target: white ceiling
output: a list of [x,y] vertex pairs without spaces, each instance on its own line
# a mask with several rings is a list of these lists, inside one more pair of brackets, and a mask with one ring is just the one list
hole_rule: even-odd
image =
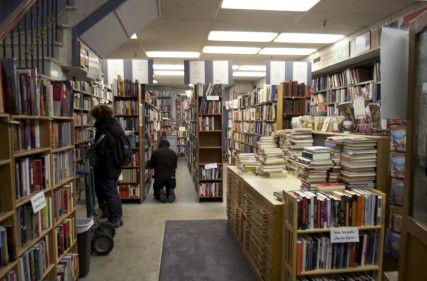
[[[207,40],[209,31],[216,30],[287,32],[333,33],[349,35],[417,3],[410,0],[322,0],[308,12],[288,12],[237,10],[228,10],[220,9],[221,0],[159,0],[161,4],[161,16],[145,27],[139,34],[139,40],[129,40],[108,54],[108,57],[114,58],[145,57],[145,51],[160,51],[164,50],[185,51],[202,51],[203,46],[207,45],[273,47],[306,47],[323,48],[325,44],[311,44],[265,43],[227,42],[216,42]],[[259,55],[228,55],[202,54],[200,59],[232,59],[234,64],[264,64],[271,57]],[[182,63],[182,59],[155,59],[155,63]],[[165,79],[159,78],[160,82],[175,83],[184,79]],[[300,58],[287,56],[274,57],[274,58],[290,60]]]

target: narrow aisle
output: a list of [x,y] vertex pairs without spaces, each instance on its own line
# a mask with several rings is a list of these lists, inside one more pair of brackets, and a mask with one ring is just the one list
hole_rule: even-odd
[[[225,202],[211,202],[199,203],[196,194],[194,187],[186,162],[184,158],[179,158],[176,176],[177,180],[176,194],[177,198],[176,203],[160,203],[154,200],[152,188],[148,197],[144,203],[140,205],[128,204],[123,205],[125,225],[118,229],[115,239],[115,246],[112,252],[107,256],[91,256],[91,270],[87,277],[81,280],[94,281],[109,281],[124,280],[129,281],[133,280],[144,281],[159,280],[159,276],[164,234],[166,220],[183,220],[226,219],[226,213]],[[109,268],[104,268],[107,263]]]

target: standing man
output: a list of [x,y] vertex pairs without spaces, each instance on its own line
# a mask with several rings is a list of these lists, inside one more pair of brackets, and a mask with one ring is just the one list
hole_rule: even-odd
[[175,152],[169,148],[171,143],[165,139],[161,139],[159,142],[159,148],[153,152],[152,156],[149,162],[149,168],[155,170],[154,179],[154,184],[153,186],[155,199],[160,201],[164,203],[168,202],[170,203],[174,202],[175,198],[174,188],[176,187],[176,182],[175,173],[177,166],[177,156]]
[[95,141],[99,139],[102,135],[105,135],[104,139],[100,142],[96,148],[97,161],[94,168],[95,178],[95,189],[99,205],[104,214],[108,212],[108,221],[113,224],[116,228],[123,224],[122,215],[122,207],[120,198],[117,189],[118,179],[121,173],[122,165],[118,156],[120,153],[118,145],[119,140],[125,135],[124,131],[118,122],[114,119],[112,109],[106,105],[97,105],[91,109],[90,113],[96,120],[95,124],[96,130]]

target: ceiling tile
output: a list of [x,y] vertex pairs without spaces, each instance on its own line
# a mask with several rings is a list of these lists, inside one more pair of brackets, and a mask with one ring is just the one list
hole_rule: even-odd
[[372,14],[384,16],[388,16],[393,14],[409,6],[414,5],[414,1],[402,0],[338,0],[322,0],[315,6],[309,11],[314,12],[322,12],[345,13],[353,13],[356,17],[359,14]]
[[208,31],[212,23],[211,21],[197,20],[183,19],[185,20],[176,19],[178,20],[163,19],[160,19],[156,20],[145,28],[144,30],[163,30],[174,31],[181,30],[185,31],[189,30]]
[[192,7],[206,7],[219,8],[221,4],[222,0],[184,0],[186,1],[180,0],[162,0],[161,3],[162,7],[171,6]]
[[216,9],[204,6],[199,6],[189,8],[185,7],[165,6],[162,10],[162,14],[161,19],[181,19],[186,20],[184,19],[199,20],[214,20],[215,16],[217,12]]

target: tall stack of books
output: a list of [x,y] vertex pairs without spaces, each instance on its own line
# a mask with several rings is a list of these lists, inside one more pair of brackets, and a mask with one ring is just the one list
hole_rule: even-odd
[[341,154],[343,149],[344,141],[344,140],[350,138],[346,136],[333,136],[327,138],[324,143],[324,146],[332,149],[332,156],[333,166],[328,172],[328,176],[327,181],[330,182],[337,182],[340,175],[341,168]]
[[314,146],[310,147],[305,147],[302,152],[302,155],[298,157],[298,164],[301,169],[300,169],[298,173],[298,177],[302,182],[302,187],[310,189],[310,188],[314,188],[316,184],[326,182],[327,178],[327,172],[333,165],[331,158],[331,149],[326,147],[320,146]]
[[257,143],[257,158],[260,164],[259,170],[261,173],[270,175],[274,174],[278,175],[283,173],[284,160],[283,155],[283,150],[277,146],[276,141],[274,136],[262,136]]
[[256,154],[254,153],[240,153],[236,156],[238,157],[239,168],[244,172],[255,172],[258,167],[259,167],[259,164],[256,158]]
[[284,148],[288,160],[287,165],[287,169],[290,173],[297,174],[300,169],[298,165],[299,160],[298,159],[301,155],[304,148],[308,147],[313,145],[312,129],[297,128],[299,129],[293,129],[286,141]]
[[376,178],[377,155],[376,140],[363,137],[352,137],[344,140],[343,152],[341,154],[341,164],[342,168],[340,178],[349,188],[358,187],[374,187]]

